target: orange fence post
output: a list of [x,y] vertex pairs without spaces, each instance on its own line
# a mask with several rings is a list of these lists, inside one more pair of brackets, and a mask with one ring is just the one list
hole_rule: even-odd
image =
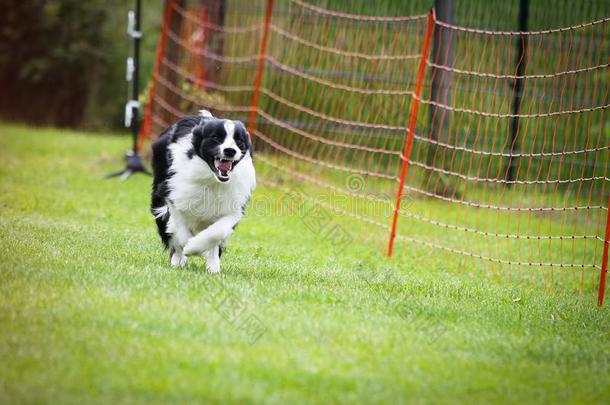
[[270,22],[273,10],[274,0],[268,0],[266,10],[264,30],[260,48],[259,58],[255,82],[254,90],[247,129],[251,136],[253,136],[254,122],[256,115],[258,104],[258,98],[265,62],[265,56],[268,39],[268,37]]
[[598,307],[601,307],[603,304],[605,292],[606,279],[607,273],[609,251],[610,237],[610,196],[609,198],[607,207],[608,209],[607,214],[607,218],[605,231],[604,244],[602,258],[602,262],[600,274],[600,278],[598,292]]
[[152,84],[149,90],[148,98],[142,125],[137,144],[137,150],[140,151],[146,139],[150,134],[152,123],[152,108],[156,89],[156,85],[160,72],[162,62],[165,52],[165,48],[169,26],[176,0],[168,0],[161,29],[156,54],[155,68],[154,68]]
[[423,84],[425,78],[426,62],[428,55],[435,22],[435,12],[433,8],[428,15],[427,24],[422,49],[422,53],[418,69],[413,99],[413,103],[411,111],[407,137],[402,158],[403,162],[401,171],[398,192],[393,217],[390,237],[388,249],[388,256],[391,257],[393,252],[393,246],[395,237],[399,211],[401,202],[404,185],[409,165],[408,161],[411,153],[418,112]]

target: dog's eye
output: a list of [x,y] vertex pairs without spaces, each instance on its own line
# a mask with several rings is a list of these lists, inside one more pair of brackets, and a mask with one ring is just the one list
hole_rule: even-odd
[[213,145],[218,145],[222,143],[224,139],[223,138],[222,136],[217,134],[213,134],[208,138],[204,141],[208,144]]

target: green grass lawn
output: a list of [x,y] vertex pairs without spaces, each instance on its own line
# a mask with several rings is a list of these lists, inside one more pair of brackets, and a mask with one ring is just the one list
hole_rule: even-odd
[[150,179],[139,175],[125,183],[102,179],[104,174],[123,165],[119,159],[129,142],[126,138],[0,125],[0,291],[0,403],[169,403],[203,402],[208,403],[478,403],[608,403],[610,399],[610,320],[607,309],[597,309],[591,302],[513,289],[439,270],[440,263],[405,254],[388,262],[380,250],[357,242],[338,252],[328,240],[308,230],[301,218],[266,209],[282,196],[282,192],[259,185],[251,208],[230,243],[220,276],[206,274],[202,260],[194,260],[183,270],[170,269],[148,212]]

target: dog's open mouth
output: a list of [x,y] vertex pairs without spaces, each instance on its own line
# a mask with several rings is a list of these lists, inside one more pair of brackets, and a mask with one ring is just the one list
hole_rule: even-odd
[[216,175],[219,181],[223,182],[227,182],[230,178],[230,174],[233,168],[234,161],[226,159],[216,158],[214,160],[214,166],[216,170]]

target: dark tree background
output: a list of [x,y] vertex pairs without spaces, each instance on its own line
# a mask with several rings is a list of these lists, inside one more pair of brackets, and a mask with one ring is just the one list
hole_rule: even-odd
[[[123,106],[127,92],[125,80],[125,59],[129,51],[130,42],[126,34],[127,11],[133,7],[133,1],[115,0],[0,0],[0,108],[0,119],[34,124],[79,127],[94,129],[116,129],[121,127],[123,118]],[[145,87],[151,72],[158,30],[162,19],[162,1],[144,0],[143,5],[143,20],[144,36],[142,54],[143,70],[141,87]]]

